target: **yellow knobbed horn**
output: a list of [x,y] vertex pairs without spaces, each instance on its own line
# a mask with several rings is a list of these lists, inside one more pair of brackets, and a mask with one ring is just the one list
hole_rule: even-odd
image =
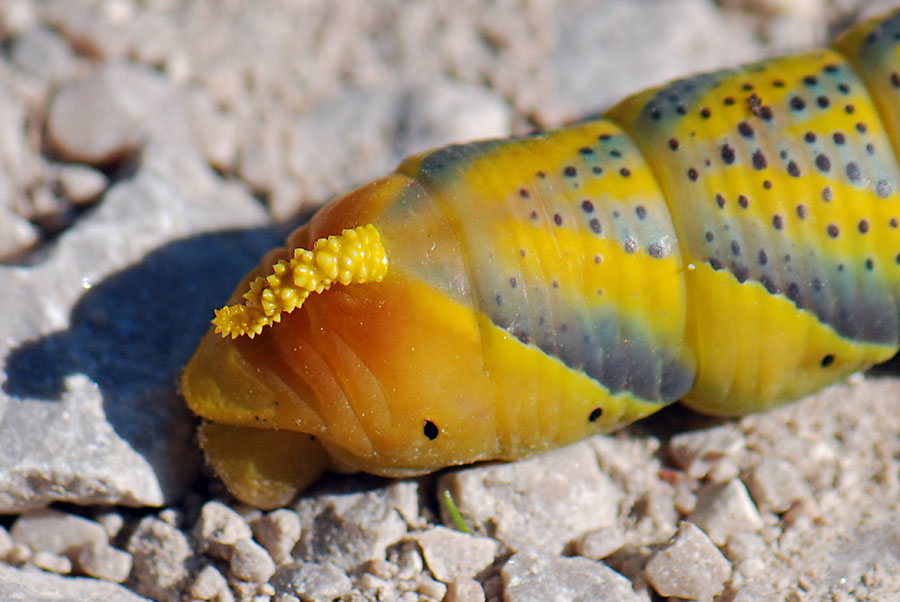
[[377,229],[371,224],[352,229],[346,229],[339,235],[316,240],[311,251],[300,248],[294,250],[293,259],[280,261],[273,266],[271,275],[253,280],[248,291],[243,294],[244,303],[228,306],[216,311],[216,317],[211,321],[216,327],[215,332],[234,338],[245,335],[251,338],[260,333],[264,327],[281,321],[282,313],[289,313],[300,306],[312,292],[320,293],[330,288],[333,283],[351,284],[381,281],[387,273],[388,261]]

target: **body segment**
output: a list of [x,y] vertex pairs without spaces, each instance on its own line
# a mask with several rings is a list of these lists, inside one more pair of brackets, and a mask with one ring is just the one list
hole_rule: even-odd
[[[893,34],[898,16],[853,29],[831,48],[683,80],[630,97],[598,119],[548,133],[447,147],[408,158],[396,172],[328,205],[246,278],[216,322],[234,340],[210,331],[184,373],[183,390],[190,407],[205,420],[201,438],[213,466],[238,496],[261,507],[281,504],[326,468],[402,476],[485,459],[515,459],[620,427],[679,399],[707,413],[733,415],[762,410],[801,396],[892,355],[898,346],[900,277],[900,174],[894,150],[900,136],[900,60]],[[351,271],[325,286],[318,280],[284,284],[278,262],[302,255],[317,279],[336,262]],[[247,335],[233,315],[249,313],[267,323]],[[359,231],[376,233],[377,245],[357,244]],[[296,309],[293,290],[313,290]],[[290,310],[270,309],[261,300],[277,305],[289,299]],[[370,271],[384,257],[384,274]],[[325,249],[320,256],[295,249]]]

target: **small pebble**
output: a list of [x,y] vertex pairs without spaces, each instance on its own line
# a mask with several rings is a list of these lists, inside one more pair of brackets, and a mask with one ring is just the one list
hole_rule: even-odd
[[317,564],[313,563],[298,562],[280,566],[271,580],[277,592],[284,592],[297,595],[305,602],[331,602],[335,599],[349,594],[352,590],[352,584],[346,573],[336,565],[332,563]]
[[133,558],[133,566],[132,577],[135,591],[141,595],[154,599],[166,600],[176,599],[189,578],[193,551],[186,535],[168,523],[153,516],[148,516],[141,520],[128,542],[127,551],[131,553]]
[[437,580],[447,583],[461,576],[473,576],[488,566],[493,562],[499,546],[498,541],[485,537],[479,537],[463,533],[442,526],[438,526],[415,536],[429,569]]
[[291,553],[301,534],[301,524],[299,516],[293,510],[281,508],[273,511],[257,519],[252,522],[252,530],[254,537],[269,553],[278,565],[291,560]]
[[731,565],[709,538],[693,523],[684,520],[675,535],[666,546],[655,554],[647,565],[645,573],[646,578],[656,592],[663,596],[705,601],[711,600],[724,589],[725,584],[731,574]]
[[231,574],[240,580],[258,583],[264,583],[268,581],[275,571],[275,562],[264,548],[252,540],[246,539],[237,542],[234,546],[230,559]]
[[26,32],[14,42],[11,53],[12,61],[15,66],[31,74],[48,81],[59,80],[71,72],[74,66],[74,58],[68,45],[56,32],[44,27],[36,27]]
[[736,425],[730,423],[721,426],[678,434],[672,437],[669,443],[670,452],[675,463],[691,477],[699,479],[704,477],[708,474],[715,464],[743,449],[745,444],[745,438]]
[[29,0],[6,0],[0,4],[0,33],[13,37],[21,35],[33,26],[37,19],[37,7]]
[[50,101],[46,124],[47,137],[62,160],[102,166],[120,160],[137,151],[147,132],[146,128],[168,93],[168,84],[157,71],[138,65],[113,63],[102,67],[85,78],[69,83],[62,87]]
[[109,538],[112,539],[118,535],[125,523],[125,520],[121,513],[113,511],[104,510],[98,513],[94,516],[94,520],[104,527]]
[[510,602],[589,600],[603,602],[637,602],[642,599],[635,593],[630,580],[603,564],[581,557],[540,556],[525,552],[520,552],[513,555],[501,569],[503,584],[503,601]]
[[108,178],[100,171],[84,165],[65,165],[58,170],[57,181],[61,195],[76,205],[88,204],[96,200],[108,185]]
[[754,501],[761,511],[780,513],[787,511],[794,503],[811,495],[809,487],[805,480],[791,463],[779,458],[767,457],[751,471],[747,479],[747,487]]
[[233,602],[234,597],[225,578],[217,568],[211,565],[207,565],[198,573],[195,576],[192,583],[188,589],[188,593],[195,599],[222,602]]
[[14,565],[21,565],[30,560],[33,554],[32,550],[26,545],[18,543],[14,543],[12,547],[6,555],[6,561]]
[[436,600],[443,600],[447,591],[447,586],[441,582],[427,577],[423,577],[418,582],[415,591],[420,594]]
[[89,576],[119,583],[124,582],[130,574],[132,566],[132,555],[104,543],[92,543],[81,548],[76,559],[76,564],[80,571]]
[[443,602],[485,602],[485,594],[484,589],[480,583],[472,578],[468,577],[460,577],[449,583],[447,587],[447,592]]
[[617,526],[587,532],[573,542],[573,550],[575,554],[594,560],[601,560],[620,549],[625,543],[625,535],[621,528]]
[[718,545],[723,545],[731,534],[760,530],[764,525],[763,520],[749,495],[745,486],[738,478],[725,483],[710,485],[698,492],[698,500],[696,508],[690,515],[689,520],[705,531],[709,538]]
[[407,580],[412,579],[419,575],[424,569],[424,562],[421,554],[414,541],[405,541],[388,549],[387,559],[398,567],[397,577],[402,580]]
[[107,545],[108,537],[105,529],[96,522],[73,514],[69,514],[50,509],[41,509],[22,514],[12,526],[10,533],[14,541],[28,546],[34,551],[67,556],[70,560],[74,560],[82,547],[92,544]]
[[34,566],[47,571],[62,574],[67,574],[71,573],[73,567],[72,562],[68,557],[45,551],[38,551],[31,557],[30,561]]
[[192,532],[197,544],[199,552],[209,554],[215,557],[227,560],[231,555],[233,547],[238,541],[252,539],[252,533],[249,526],[238,513],[221,502],[215,501],[209,501],[203,506],[199,517]]

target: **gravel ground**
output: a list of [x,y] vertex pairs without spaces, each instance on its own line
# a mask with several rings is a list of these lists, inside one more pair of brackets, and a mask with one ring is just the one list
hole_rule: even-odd
[[[174,389],[177,375],[236,279],[317,205],[391,169],[404,155],[443,143],[552,127],[607,106],[632,91],[681,75],[814,46],[848,24],[898,3],[855,0],[476,1],[251,0],[1,0],[0,22],[0,376],[0,600],[428,601],[625,600],[887,600],[900,598],[900,384],[890,368],[852,378],[809,399],[763,415],[730,421],[710,420],[675,407],[613,436],[598,437],[529,461],[450,470],[418,480],[392,481],[361,476],[326,478],[289,507],[265,513],[237,504],[205,470],[193,442],[193,421]],[[451,492],[471,533],[456,531],[442,501]]]

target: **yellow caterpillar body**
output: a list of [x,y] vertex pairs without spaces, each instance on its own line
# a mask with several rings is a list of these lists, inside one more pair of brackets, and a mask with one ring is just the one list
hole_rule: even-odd
[[182,387],[189,406],[202,417],[201,442],[217,473],[240,499],[265,508],[282,504],[328,469],[404,477],[480,460],[515,459],[621,427],[679,399],[698,411],[727,416],[759,411],[803,396],[896,353],[900,336],[900,204],[897,154],[900,132],[900,16],[900,12],[855,27],[828,48],[681,80],[629,97],[601,118],[547,133],[447,147],[408,158],[394,172],[326,206],[246,277],[185,370]]

